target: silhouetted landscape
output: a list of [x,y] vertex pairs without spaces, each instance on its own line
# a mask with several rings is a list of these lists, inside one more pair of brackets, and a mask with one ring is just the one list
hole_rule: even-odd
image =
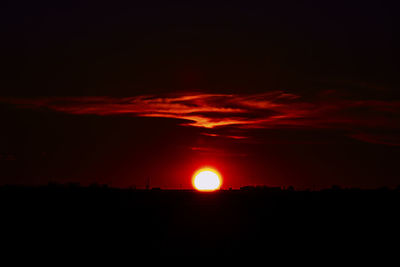
[[342,189],[337,186],[319,191],[297,191],[292,188],[284,189],[264,187],[245,187],[239,190],[222,190],[210,193],[205,193],[189,190],[163,190],[159,188],[144,190],[111,188],[107,186],[97,185],[82,187],[77,184],[58,185],[51,184],[47,186],[34,187],[14,186],[1,186],[0,191],[3,229],[12,244],[20,250],[37,250],[52,254],[75,255],[91,251],[97,255],[108,254],[115,250],[119,253],[137,257],[141,255],[195,255],[201,251],[207,251],[207,255],[235,255],[248,256],[266,253],[272,257],[280,255],[290,255],[296,257],[309,253],[313,255],[340,258],[348,254],[354,256],[374,251],[374,256],[379,250],[388,253],[396,248],[389,243],[399,234],[399,218],[400,190],[383,188],[375,190]]
[[353,258],[353,265],[383,266],[385,261],[397,262],[400,236],[400,104],[399,53],[400,1],[355,0],[209,1],[178,0],[125,1],[79,0],[20,0],[3,2],[0,8],[0,255],[2,265],[41,266],[45,260],[52,266],[66,265],[113,266],[121,259],[127,265],[147,266],[168,259],[174,262],[189,256],[184,265],[193,265],[202,260],[212,265],[215,256],[222,258],[224,265],[241,258],[245,260],[242,266],[255,266],[249,260],[257,259],[257,265],[327,265],[350,265],[349,257]]

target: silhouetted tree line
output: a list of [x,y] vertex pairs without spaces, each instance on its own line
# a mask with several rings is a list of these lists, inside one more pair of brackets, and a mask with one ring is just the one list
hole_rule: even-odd
[[[394,188],[384,187],[373,189],[363,189],[355,187],[345,188],[338,185],[333,185],[329,188],[324,188],[316,190],[310,190],[309,188],[301,190],[296,189],[292,186],[283,187],[262,185],[247,185],[241,187],[238,189],[232,189],[231,187],[227,189],[222,189],[219,191],[231,191],[266,192],[271,192],[275,193],[284,192],[307,192],[311,191],[326,192],[340,192],[363,191],[377,191],[381,192],[388,191],[396,191],[400,192],[400,184]],[[46,185],[38,186],[10,185],[4,185],[0,186],[3,190],[9,188],[46,188],[50,189],[54,188],[65,189],[81,189],[83,190],[88,189],[95,190],[99,189],[104,190],[110,190],[133,191],[196,191],[193,189],[162,189],[161,187],[143,188],[137,188],[136,186],[132,186],[128,188],[119,188],[111,187],[107,184],[93,183],[87,186],[83,186],[78,182],[58,183],[54,182],[50,182]]]
[[[81,245],[84,252],[89,247],[95,248],[97,254],[100,248],[122,243],[129,250],[127,254],[131,255],[132,251],[161,251],[173,256],[178,251],[183,254],[205,250],[222,251],[235,256],[243,253],[265,255],[266,251],[283,248],[285,253],[290,255],[304,248],[304,255],[338,250],[337,244],[349,251],[357,247],[387,244],[394,248],[393,241],[399,239],[392,234],[399,230],[398,209],[400,203],[400,186],[393,189],[383,188],[372,190],[334,186],[319,191],[297,190],[293,187],[244,186],[238,190],[223,190],[215,194],[196,193],[192,190],[163,190],[157,187],[148,190],[135,188],[119,189],[103,184],[93,184],[85,186],[75,182],[62,184],[53,183],[43,186],[0,186],[0,203],[3,227],[10,236],[8,240],[18,242],[18,252],[20,244],[33,240],[29,250],[38,247],[37,240],[44,240],[48,247],[57,249],[68,244],[64,251]],[[372,241],[371,236],[380,238],[379,242]],[[390,242],[385,241],[383,237],[390,237]]]

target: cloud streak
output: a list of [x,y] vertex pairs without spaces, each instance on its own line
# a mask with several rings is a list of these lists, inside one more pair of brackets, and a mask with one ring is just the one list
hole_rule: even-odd
[[43,108],[70,114],[117,115],[144,117],[172,118],[182,120],[181,125],[202,128],[207,131],[204,135],[213,136],[221,136],[221,132],[212,132],[213,130],[228,129],[238,131],[242,134],[224,134],[223,136],[238,139],[247,139],[247,133],[255,129],[307,128],[314,129],[330,129],[346,131],[350,137],[367,142],[371,140],[369,132],[374,132],[373,143],[378,143],[396,145],[400,144],[399,137],[395,135],[380,141],[380,136],[376,132],[383,129],[386,137],[388,132],[399,132],[400,126],[400,101],[380,100],[362,100],[351,98],[335,97],[334,91],[329,90],[329,98],[316,97],[306,100],[302,96],[280,91],[276,91],[260,94],[187,94],[147,95],[117,98],[105,97],[61,97],[32,99],[10,98],[1,98],[0,102],[12,104],[22,108],[31,108],[36,109]]

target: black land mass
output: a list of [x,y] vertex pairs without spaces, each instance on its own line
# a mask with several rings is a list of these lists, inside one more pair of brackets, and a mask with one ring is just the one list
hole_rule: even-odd
[[220,256],[271,257],[275,258],[286,255],[290,258],[322,256],[335,259],[350,255],[354,257],[369,255],[391,256],[395,255],[396,247],[393,242],[398,237],[399,227],[398,215],[400,200],[400,190],[380,189],[375,190],[343,189],[336,187],[319,191],[298,191],[264,187],[260,188],[245,187],[240,190],[223,190],[211,193],[205,193],[189,190],[162,190],[158,188],[151,190],[118,189],[105,186],[82,187],[75,185],[50,185],[39,187],[7,186],[0,187],[0,196],[3,238],[7,250],[21,254],[35,251],[44,257],[57,255],[66,258],[77,255],[109,255],[116,251],[121,256],[139,258],[145,255],[163,255],[168,258],[177,255],[216,255]]

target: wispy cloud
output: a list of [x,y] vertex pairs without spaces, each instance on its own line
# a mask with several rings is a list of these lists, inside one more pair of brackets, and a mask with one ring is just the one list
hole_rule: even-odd
[[[275,91],[261,94],[184,94],[162,95],[146,95],[131,97],[114,98],[108,97],[62,97],[31,99],[11,98],[2,98],[0,101],[26,108],[42,108],[72,114],[120,115],[143,117],[153,117],[183,119],[182,125],[207,129],[206,136],[221,136],[237,139],[247,139],[246,132],[252,129],[287,128],[308,128],[333,129],[347,131],[349,136],[367,142],[372,139],[367,137],[370,130],[383,129],[387,132],[396,131],[400,128],[400,101],[378,100],[361,100],[341,97],[317,98],[305,100],[302,96],[281,91]],[[225,128],[240,130],[241,134],[220,134],[211,130]],[[390,142],[385,139],[381,144],[392,144],[396,145],[400,143],[398,136],[390,136]],[[380,143],[379,135],[374,134],[373,143]],[[330,90],[329,95],[334,95],[335,91]]]

